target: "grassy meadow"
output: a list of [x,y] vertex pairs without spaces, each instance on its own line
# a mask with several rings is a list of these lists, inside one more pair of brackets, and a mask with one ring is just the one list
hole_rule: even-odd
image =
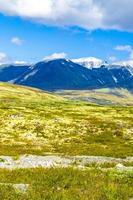
[[[0,155],[5,155],[12,156],[16,161],[22,154],[47,155],[57,155],[68,156],[85,155],[108,156],[124,158],[133,155],[133,107],[129,101],[130,106],[127,104],[128,100],[123,105],[123,100],[119,101],[119,104],[103,105],[99,105],[94,102],[93,103],[82,101],[78,99],[73,101],[54,94],[43,92],[39,90],[4,83],[0,83]],[[75,200],[130,200],[133,196],[133,171],[119,171],[114,168],[110,170],[110,167],[115,167],[116,163],[106,163],[99,166],[93,163],[80,170],[74,166],[66,168],[51,168],[17,169],[9,170],[0,168],[0,199],[3,200]],[[13,187],[13,184],[22,184],[29,184],[27,192],[20,192]],[[108,99],[112,100],[112,95],[108,95]],[[125,166],[131,166],[131,163],[125,163]],[[0,162],[4,162],[2,159]]]
[[49,154],[72,155],[88,155],[120,157],[133,156],[133,106],[113,105],[104,105],[104,106],[81,101],[73,101],[65,99],[60,96],[47,93],[37,90],[20,86],[17,86],[4,83],[0,83],[0,155],[11,155],[16,156],[22,154],[38,154],[42,155]]
[[[112,171],[103,172],[95,168],[90,170],[81,170],[70,168],[57,168],[45,169],[39,168],[37,169],[32,169],[8,171],[9,170],[0,170],[0,178],[1,182],[5,183],[11,183],[7,186],[3,185],[0,186],[0,199],[5,200],[69,200],[127,200],[132,199],[133,195],[133,172],[126,172],[124,173]],[[16,183],[22,183],[29,184],[29,188],[28,188],[27,192],[23,193],[19,192],[11,186]]]

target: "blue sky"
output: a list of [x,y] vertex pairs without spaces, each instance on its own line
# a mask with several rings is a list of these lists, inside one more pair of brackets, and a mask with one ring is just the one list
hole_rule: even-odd
[[35,20],[30,20],[24,17],[13,15],[11,16],[0,11],[0,52],[6,55],[6,59],[13,61],[23,61],[34,62],[38,61],[42,59],[46,56],[55,53],[59,53],[63,52],[66,53],[68,58],[93,57],[101,58],[101,59],[109,61],[109,62],[122,60],[126,60],[130,59],[132,51],[133,41],[133,35],[132,31],[124,30],[120,30],[115,27],[113,31],[111,28],[86,28],[74,23],[72,25],[62,26],[57,25],[50,22],[45,23],[41,23]]

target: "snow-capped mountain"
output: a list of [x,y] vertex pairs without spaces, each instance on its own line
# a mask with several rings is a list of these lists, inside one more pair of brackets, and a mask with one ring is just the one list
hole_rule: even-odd
[[88,68],[92,68],[95,67],[95,68],[99,67],[104,64],[104,61],[100,59],[93,57],[83,57],[85,58],[72,59],[72,61],[78,64]]
[[129,66],[133,68],[133,60],[128,60],[126,61],[121,61],[113,63],[113,65],[125,66],[125,67]]
[[65,59],[56,59],[48,61],[43,61],[36,64],[31,67],[21,76],[15,81],[15,83],[35,87],[42,89],[52,90],[61,89],[78,89],[87,88],[87,86],[88,82],[92,82],[95,86],[97,81],[98,80],[92,79],[92,78],[90,74],[88,73],[88,69],[73,62],[69,60]]
[[113,65],[106,64],[102,65],[94,64],[94,68],[92,65],[89,68],[70,60],[66,59],[56,59],[52,60],[47,60],[36,63],[29,66],[14,66],[12,65],[0,67],[0,81],[12,82],[12,83],[29,86],[38,88],[46,90],[69,89],[84,89],[109,88],[125,88],[129,90],[133,91],[133,68],[129,66]]

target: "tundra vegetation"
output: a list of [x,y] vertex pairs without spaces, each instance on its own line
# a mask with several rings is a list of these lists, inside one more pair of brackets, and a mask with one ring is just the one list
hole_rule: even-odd
[[[86,102],[77,99],[73,101],[56,94],[48,93],[38,90],[4,83],[0,83],[0,155],[11,156],[16,160],[23,154],[42,155],[47,155],[74,156],[80,155],[107,156],[120,158],[124,158],[129,156],[133,156],[133,113],[132,96],[130,93],[130,102],[121,97],[119,103],[99,105],[95,102]],[[94,164],[83,170],[72,168],[56,168],[46,169],[40,168],[34,169],[8,170],[0,169],[0,179],[1,183],[19,183],[30,184],[27,193],[19,193],[10,185],[0,185],[0,199],[9,200],[23,199],[28,200],[60,199],[64,200],[68,199],[97,200],[128,200],[133,198],[133,172],[120,172],[113,170],[101,170]],[[108,94],[108,101],[114,101],[114,94]],[[110,163],[100,167],[113,167]]]
[[[4,183],[11,183],[8,185],[0,185],[0,199],[5,200],[64,200],[97,200],[127,200],[132,199],[133,195],[133,172],[128,172],[124,173],[113,171],[103,171],[96,169],[86,170],[82,170],[70,168],[52,168],[48,169],[39,168],[35,169],[28,169],[24,170],[20,169],[11,171],[5,170],[0,170],[0,181]],[[29,185],[29,186],[26,192],[19,192],[13,188],[13,184],[17,184],[21,183]]]

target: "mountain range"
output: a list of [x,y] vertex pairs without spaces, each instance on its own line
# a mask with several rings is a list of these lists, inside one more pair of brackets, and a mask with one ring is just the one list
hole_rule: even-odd
[[19,65],[11,64],[7,65],[0,65],[0,81],[6,82],[10,82],[16,84],[29,86],[38,88],[44,90],[60,90],[58,89],[69,90],[95,89],[104,88],[124,88],[133,91],[133,66],[128,66],[118,65],[114,64],[110,65],[99,60],[93,60],[96,62],[92,62],[90,59],[84,60],[86,59],[77,59],[73,60],[63,59],[55,59],[51,60],[46,60],[39,62],[35,64]]

